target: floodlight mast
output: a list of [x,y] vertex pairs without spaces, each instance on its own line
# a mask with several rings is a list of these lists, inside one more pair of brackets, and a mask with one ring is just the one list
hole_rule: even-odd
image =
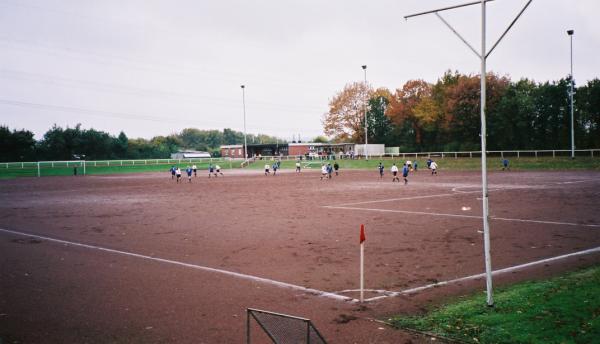
[[362,65],[362,69],[364,70],[364,80],[365,92],[364,107],[363,105],[364,110],[365,130],[365,145],[364,150],[365,158],[368,162],[368,131],[367,110],[367,103],[368,99],[367,84],[367,65]]
[[243,95],[243,112],[244,118],[243,116],[244,124],[244,160],[246,160],[248,159],[247,148],[247,143],[246,124],[246,117],[245,98],[245,85],[241,85],[240,87],[241,87]]
[[575,91],[574,86],[575,88],[573,73],[573,38],[574,30],[567,30],[567,34],[569,35],[570,39],[570,62],[571,60],[570,69],[570,88],[569,95],[570,99],[571,127],[571,159],[575,158],[574,124],[574,104],[573,98]]
[[[486,62],[487,58],[508,32],[533,0],[529,0],[523,8],[488,52],[486,46],[486,3],[495,0],[482,0],[467,3],[409,15],[404,17],[405,19],[434,13],[452,32],[456,34],[463,43],[480,58],[481,66],[481,72],[480,76],[481,84],[480,114],[481,120],[481,144],[482,186],[483,229],[484,231],[484,249],[486,277],[487,305],[491,307],[494,305],[493,294],[490,246],[488,187],[487,177],[486,118]],[[472,5],[481,5],[481,52],[477,52],[438,12],[464,7]]]

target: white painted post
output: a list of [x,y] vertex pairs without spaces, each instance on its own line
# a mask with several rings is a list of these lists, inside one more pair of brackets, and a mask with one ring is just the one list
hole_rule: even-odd
[[41,176],[40,164],[38,160],[37,165],[37,171],[38,177],[42,177]]
[[86,163],[85,159],[82,163],[83,165],[83,175],[86,175]]
[[364,302],[364,243],[363,241],[360,245],[360,303]]

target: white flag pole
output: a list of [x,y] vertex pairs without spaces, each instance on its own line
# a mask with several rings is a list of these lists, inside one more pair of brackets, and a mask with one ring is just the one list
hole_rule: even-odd
[[360,302],[362,303],[364,300],[364,243],[363,241],[360,245]]

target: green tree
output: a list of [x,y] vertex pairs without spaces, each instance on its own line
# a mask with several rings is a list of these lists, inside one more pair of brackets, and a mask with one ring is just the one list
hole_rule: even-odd
[[0,126],[0,161],[7,162],[27,161],[34,160],[35,156],[36,142],[34,138],[34,134],[31,132],[23,129],[10,131],[7,126]]
[[596,78],[591,80],[585,85],[576,89],[575,100],[575,104],[576,112],[575,116],[576,120],[576,146],[581,149],[600,148],[600,79]]
[[368,113],[367,117],[368,125],[368,133],[369,143],[380,144],[393,145],[394,140],[391,134],[393,133],[394,126],[385,113],[390,99],[383,95],[377,95],[369,99]]

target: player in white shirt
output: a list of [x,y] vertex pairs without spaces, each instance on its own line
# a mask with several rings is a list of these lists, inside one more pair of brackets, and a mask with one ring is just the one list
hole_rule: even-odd
[[176,182],[179,183],[181,178],[181,173],[182,173],[180,168],[178,167],[177,166],[175,173],[176,171]]
[[432,170],[432,175],[435,174],[437,175],[437,170],[438,166],[436,162],[434,161],[432,161],[430,166],[431,172]]
[[329,179],[327,178],[328,176],[328,169],[326,165],[324,164],[322,164],[321,171],[322,175],[321,173],[321,180],[323,180],[323,178]]
[[270,166],[269,164],[265,164],[264,168],[265,170],[264,175],[265,173],[265,177],[266,176],[270,174]]
[[221,172],[221,167],[219,165],[215,165],[215,176],[216,178],[218,174],[222,174],[220,175],[223,176],[225,175]]
[[398,168],[394,163],[393,166],[391,168],[391,172],[393,176],[393,178],[392,182],[398,181],[399,183],[400,181],[400,180],[398,176]]

